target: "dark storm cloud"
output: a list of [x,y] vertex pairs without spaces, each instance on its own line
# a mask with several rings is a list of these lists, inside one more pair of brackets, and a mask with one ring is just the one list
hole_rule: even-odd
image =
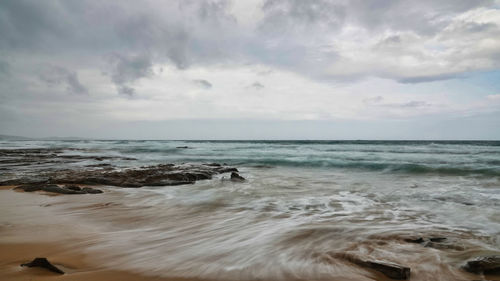
[[[154,63],[172,63],[180,69],[187,68],[193,63],[197,64],[214,61],[219,57],[224,55],[224,46],[230,42],[224,40],[224,31],[229,20],[234,27],[235,18],[226,13],[227,2],[223,1],[145,1],[141,3],[134,1],[110,2],[88,1],[65,1],[49,0],[45,1],[21,0],[0,0],[0,48],[6,52],[15,53],[26,51],[36,51],[40,56],[47,55],[56,57],[76,53],[82,62],[87,63],[113,55],[127,58],[139,54],[147,54],[155,59]],[[113,75],[113,82],[122,79]],[[207,37],[212,32],[214,36]],[[121,76],[120,69],[117,76]]]
[[[129,96],[135,94],[134,85],[139,79],[153,77],[153,65],[170,64],[181,70],[194,66],[209,67],[215,64],[261,64],[298,73],[321,81],[357,79],[370,76],[392,79],[402,83],[420,83],[454,78],[461,73],[498,67],[500,60],[498,49],[493,42],[489,49],[473,43],[478,39],[495,38],[500,35],[499,27],[495,23],[467,21],[453,23],[454,17],[480,7],[489,8],[496,3],[492,0],[395,1],[333,0],[264,0],[258,8],[258,15],[249,26],[240,23],[237,15],[231,8],[238,2],[209,0],[191,1],[176,0],[164,1],[147,0],[139,2],[130,0],[118,1],[2,0],[0,4],[0,50],[4,57],[38,59],[73,71],[60,78],[72,92],[83,93],[89,88],[81,84],[76,73],[82,68],[103,70],[119,92]],[[343,45],[342,33],[351,28],[358,28],[354,35],[363,34],[369,39],[378,37],[379,43],[361,42],[355,45]],[[442,51],[441,64],[434,66],[435,58],[424,51],[430,45],[436,48],[449,48],[449,52]],[[400,65],[386,65],[387,61],[401,61],[410,57],[428,68]],[[359,47],[364,52],[353,54],[347,52]],[[375,51],[379,60],[366,59]],[[18,66],[19,74],[24,72]],[[25,63],[26,69],[32,68]],[[349,36],[344,40],[353,40]]]
[[109,60],[111,68],[109,74],[113,83],[117,86],[118,93],[123,94],[130,96],[134,94],[135,90],[131,87],[127,85],[141,78],[148,77],[153,75],[152,65],[153,66],[151,59],[148,55],[140,55],[126,56],[118,54],[114,54],[109,56]]
[[38,48],[40,45],[58,37],[63,37],[67,32],[67,25],[70,21],[66,22],[60,11],[56,1],[49,1],[5,0],[7,1],[0,1],[0,33],[2,36],[2,40],[0,40],[0,48],[5,49],[25,49]]
[[46,66],[39,72],[39,78],[43,81],[50,86],[57,86],[61,85],[65,87],[68,93],[81,94],[87,94],[88,90],[79,80],[76,72],[57,66]]
[[206,80],[200,79],[196,79],[198,80],[193,80],[193,83],[200,87],[204,89],[208,89],[212,88],[213,85],[209,82]]

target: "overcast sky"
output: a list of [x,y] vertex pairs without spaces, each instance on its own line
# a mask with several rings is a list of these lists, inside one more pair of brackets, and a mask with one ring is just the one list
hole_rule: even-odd
[[378,0],[305,0],[220,1],[172,0],[166,1],[0,0],[0,134],[22,135],[35,137],[56,136],[72,136],[97,138],[172,139],[500,139],[500,0]]

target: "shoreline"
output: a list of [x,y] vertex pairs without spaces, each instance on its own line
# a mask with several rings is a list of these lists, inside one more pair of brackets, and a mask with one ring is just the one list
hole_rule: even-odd
[[[48,220],[44,221],[40,214],[34,215],[34,219],[41,219],[40,223],[24,222],[16,224],[17,217],[13,217],[8,214],[20,213],[29,214],[34,208],[41,207],[40,202],[52,201],[47,199],[56,197],[63,198],[63,195],[31,194],[12,190],[13,186],[1,186],[0,191],[0,201],[2,208],[2,215],[0,223],[0,276],[6,280],[14,281],[29,280],[39,281],[62,280],[80,281],[89,280],[103,281],[116,280],[131,281],[135,280],[176,281],[213,281],[215,280],[191,278],[155,276],[122,269],[110,269],[99,265],[99,251],[88,252],[87,247],[91,246],[87,240],[97,234],[87,233],[79,229],[75,230],[68,229],[67,222],[56,220],[46,224]],[[37,257],[44,257],[56,266],[63,270],[66,274],[53,273],[41,268],[35,268],[21,267],[20,265],[32,260]],[[25,197],[22,205],[13,203],[18,196]],[[8,209],[10,213],[4,211]]]
[[[0,275],[7,280],[18,281],[24,280],[45,281],[59,280],[78,281],[90,280],[103,281],[115,280],[132,281],[139,280],[154,281],[213,281],[230,279],[216,279],[167,276],[169,271],[152,271],[133,269],[124,264],[116,267],[105,265],[108,252],[121,253],[120,247],[102,248],[96,248],[101,234],[98,229],[93,229],[87,226],[84,221],[80,224],[76,217],[65,218],[61,213],[67,207],[77,209],[81,211],[91,208],[89,203],[94,202],[106,213],[108,207],[103,207],[102,202],[114,201],[118,204],[122,194],[111,189],[97,197],[93,195],[50,195],[42,191],[29,193],[13,190],[4,186],[0,191],[0,203],[2,214],[0,228]],[[20,264],[29,262],[37,257],[44,257],[66,273],[61,275],[38,268],[21,267]],[[340,275],[310,280],[359,280],[355,278],[349,278],[347,271],[345,276]],[[393,280],[373,272],[365,276],[370,280],[386,281]],[[476,280],[482,276],[470,274],[463,272],[463,281]],[[410,280],[429,280],[422,276],[414,275]],[[499,276],[487,276],[487,280],[500,280]],[[307,279],[293,278],[290,280],[309,280]],[[125,220],[120,224],[127,224]],[[260,280],[274,280],[261,278]],[[63,208],[57,207],[64,204]],[[78,198],[88,198],[83,200]]]

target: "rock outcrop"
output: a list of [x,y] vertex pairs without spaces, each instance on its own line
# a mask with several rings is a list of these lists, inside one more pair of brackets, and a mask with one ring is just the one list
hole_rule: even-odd
[[350,256],[343,256],[344,259],[361,267],[368,268],[379,272],[392,279],[399,280],[408,280],[410,277],[411,269],[408,267],[394,263],[390,262],[374,260],[364,260],[356,257]]
[[[216,165],[212,164],[185,164],[179,165],[169,164],[165,164],[135,168],[105,170],[101,169],[97,170],[63,170],[45,173],[41,177],[32,178],[28,177],[9,180],[0,183],[0,185],[18,185],[20,189],[30,192],[40,190],[65,194],[101,193],[100,192],[88,189],[87,190],[75,188],[75,185],[103,185],[134,188],[145,186],[164,186],[188,184],[192,184],[198,180],[212,179],[213,175],[239,171],[235,168],[220,165]],[[235,179],[240,180],[245,180],[241,177],[237,173]],[[62,187],[56,185],[66,185]]]
[[462,268],[471,273],[484,274],[500,274],[500,255],[494,255],[492,256],[487,256],[477,257],[471,260],[467,261],[464,267]]
[[59,274],[64,274],[64,272],[52,264],[45,258],[35,258],[34,260],[28,263],[21,264],[21,266],[25,267],[40,267]]
[[22,190],[26,192],[42,191],[55,193],[62,194],[94,194],[103,193],[103,191],[98,189],[87,187],[83,188],[83,189],[78,186],[74,185],[67,185],[62,187],[54,184],[28,184],[26,185],[22,185],[15,188],[15,189]]
[[411,271],[410,267],[405,266],[391,262],[383,261],[372,259],[366,259],[347,253],[341,253],[327,252],[327,253],[316,255],[315,256],[320,258],[321,261],[331,263],[335,260],[341,260],[349,262],[357,265],[361,267],[379,272],[392,279],[399,280],[408,280],[410,277]]
[[404,241],[410,243],[415,243],[420,244],[425,247],[433,248],[442,250],[449,249],[451,250],[462,251],[466,249],[461,245],[452,239],[449,239],[445,237],[430,237],[426,238],[422,237],[412,237],[410,238],[405,238]]
[[245,178],[241,176],[237,173],[236,172],[232,172],[230,177],[231,181],[241,182],[245,181]]

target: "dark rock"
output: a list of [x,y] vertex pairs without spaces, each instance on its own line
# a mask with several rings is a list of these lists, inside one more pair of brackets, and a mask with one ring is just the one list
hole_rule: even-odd
[[62,194],[82,194],[86,193],[82,191],[77,191],[60,187],[56,185],[47,185],[43,187],[42,186],[42,190],[48,192],[50,192]]
[[344,254],[339,255],[335,255],[335,257],[344,259],[350,262],[358,265],[362,267],[372,269],[379,272],[392,279],[399,280],[409,280],[410,276],[411,269],[408,267],[400,265],[395,263],[382,261],[368,260],[363,260],[357,257],[350,255]]
[[447,238],[443,237],[432,237],[428,239],[432,242],[443,242],[447,240]]
[[179,146],[175,148],[179,149],[187,149],[190,147],[186,146]]
[[477,257],[471,260],[467,261],[466,265],[462,267],[465,270],[472,273],[477,273],[477,274],[481,273],[488,274],[500,274],[500,255],[495,255],[493,256],[487,256]]
[[32,192],[42,190],[42,185],[36,185],[38,184],[31,185],[27,184],[29,185],[24,185],[16,187],[15,189],[20,189],[26,192]]
[[412,237],[414,238],[408,238],[404,239],[405,242],[422,244],[424,247],[428,247],[438,249],[449,249],[453,250],[462,251],[464,250],[464,246],[458,245],[452,241],[449,241],[449,239],[445,237],[434,237],[426,238],[420,237],[416,238]]
[[85,187],[81,190],[84,192],[90,194],[96,194],[103,193],[103,191],[101,190],[88,187]]
[[221,164],[215,163],[206,163],[202,165],[204,165],[214,167],[221,167]]
[[86,167],[108,167],[112,165],[108,163],[102,163],[98,164],[86,165]]
[[[0,185],[22,185],[21,189],[29,192],[41,190],[65,194],[81,194],[88,193],[71,186],[88,185],[103,185],[136,188],[144,186],[163,186],[172,185],[191,184],[199,180],[211,179],[213,175],[238,171],[236,168],[224,166],[214,163],[206,164],[165,164],[135,168],[121,169],[116,168],[79,170],[75,169],[55,170],[48,170],[33,177],[27,177],[0,182]],[[52,185],[52,187],[43,187],[39,185]],[[65,187],[60,187],[56,185],[65,185]]]
[[23,177],[21,178],[10,180],[8,180],[0,182],[0,186],[6,186],[11,185],[15,186],[24,185],[32,185],[45,184],[47,183],[47,179],[41,180],[37,177],[37,179],[27,177]]
[[37,185],[24,185],[17,187],[16,188],[16,189],[20,189],[26,192],[43,191],[62,194],[82,194],[86,193],[79,190],[77,190],[60,187],[56,185],[52,184],[41,184]]
[[412,243],[423,243],[425,240],[421,237],[417,238],[408,238],[404,239],[405,242]]
[[231,175],[231,180],[234,181],[240,182],[245,181],[245,178],[244,178],[237,173],[236,172],[232,172]]
[[82,190],[79,186],[75,185],[65,185],[64,188],[75,191],[80,191]]
[[231,167],[221,167],[216,170],[218,174],[233,172],[238,172],[238,169]]
[[428,247],[442,250],[446,250],[450,249],[453,250],[462,251],[466,249],[463,246],[454,244],[452,243],[442,243],[429,241],[424,244],[424,247]]
[[61,274],[64,274],[64,272],[50,263],[46,258],[35,258],[34,260],[28,263],[21,264],[21,266],[34,267],[41,267],[53,272]]
[[366,267],[371,268],[382,273],[388,277],[392,279],[401,280],[408,280],[410,277],[410,273],[411,269],[408,267],[403,266],[393,263],[377,261],[363,261],[361,265]]

